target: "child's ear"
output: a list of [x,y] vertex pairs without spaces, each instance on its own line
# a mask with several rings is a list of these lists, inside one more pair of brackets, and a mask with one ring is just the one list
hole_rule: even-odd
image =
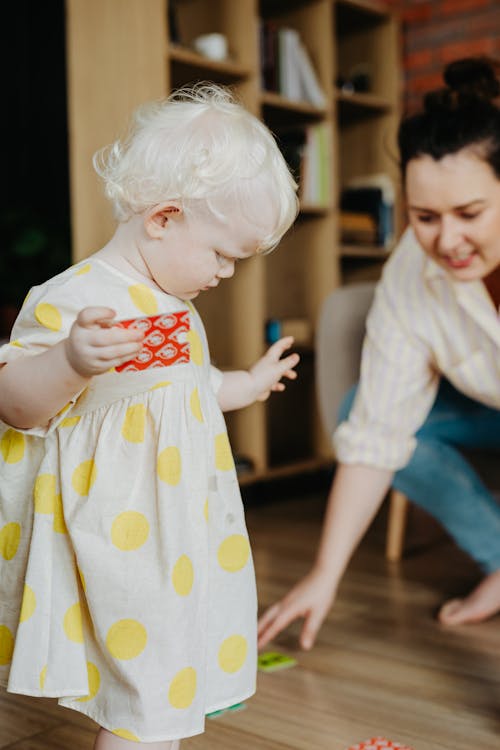
[[161,237],[171,221],[175,221],[183,217],[183,211],[180,203],[173,201],[169,201],[164,203],[156,205],[146,213],[144,220],[144,225],[147,233],[153,239]]

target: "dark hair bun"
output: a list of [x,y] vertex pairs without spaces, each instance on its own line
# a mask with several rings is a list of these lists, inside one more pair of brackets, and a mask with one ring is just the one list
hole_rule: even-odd
[[484,58],[467,58],[452,62],[444,70],[443,77],[448,87],[459,95],[475,96],[481,99],[491,100],[496,98],[500,93],[500,83],[496,76],[495,70],[491,62]]

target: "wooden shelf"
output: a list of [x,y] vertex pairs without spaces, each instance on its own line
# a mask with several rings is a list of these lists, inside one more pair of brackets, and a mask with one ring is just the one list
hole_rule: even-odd
[[327,113],[326,109],[317,107],[307,102],[291,100],[284,97],[278,93],[269,91],[261,91],[260,98],[262,107],[285,111],[289,114],[306,115],[313,119],[323,119]]
[[201,72],[205,77],[215,76],[219,79],[233,79],[235,80],[248,78],[251,74],[251,70],[236,62],[229,60],[220,61],[212,60],[201,55],[188,47],[176,44],[170,44],[168,56],[169,60],[172,65],[180,65],[186,68],[192,69],[193,74],[198,76]]
[[340,254],[342,258],[371,258],[386,259],[390,253],[390,249],[378,246],[371,246],[342,244],[340,247]]
[[319,217],[324,216],[332,209],[328,206],[307,204],[301,203],[300,208],[300,216],[304,217],[319,216]]
[[340,107],[350,108],[358,110],[376,111],[385,112],[391,110],[393,105],[389,100],[382,96],[376,94],[365,92],[355,92],[351,93],[337,89],[335,95]]

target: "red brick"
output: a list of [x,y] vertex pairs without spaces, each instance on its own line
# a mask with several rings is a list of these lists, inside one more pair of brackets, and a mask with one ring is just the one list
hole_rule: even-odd
[[468,57],[482,55],[490,55],[494,54],[495,45],[493,38],[484,38],[480,39],[470,39],[445,45],[438,51],[438,55],[441,61],[445,64],[453,60]]
[[442,2],[435,4],[439,6],[439,15],[456,15],[468,10],[476,11],[490,4],[490,0],[442,0]]
[[441,71],[437,71],[429,74],[418,76],[412,79],[408,79],[407,86],[408,91],[415,93],[424,93],[428,91],[440,88],[444,86],[444,84]]
[[425,49],[408,54],[404,60],[404,65],[405,69],[409,70],[425,68],[432,64],[434,57],[433,50]]
[[432,1],[419,3],[418,5],[409,5],[406,3],[402,3],[401,11],[400,11],[402,20],[406,24],[412,24],[428,22],[432,16]]

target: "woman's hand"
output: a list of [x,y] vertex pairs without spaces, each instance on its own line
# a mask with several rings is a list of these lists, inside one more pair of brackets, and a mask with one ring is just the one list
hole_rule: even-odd
[[291,354],[281,360],[281,358],[285,351],[291,347],[293,343],[293,337],[286,337],[279,340],[270,347],[264,356],[260,359],[250,368],[249,373],[255,386],[256,400],[263,401],[267,399],[272,391],[285,391],[285,384],[280,382],[283,377],[293,380],[297,378],[297,374],[294,369],[297,365],[300,359],[297,353]]
[[68,361],[73,370],[81,376],[89,378],[100,374],[133,358],[141,349],[144,336],[143,332],[133,329],[123,329],[112,325],[116,314],[114,310],[104,307],[87,307],[80,311],[65,342],[65,352]]
[[270,607],[259,620],[258,627],[258,644],[259,648],[264,646],[297,618],[305,618],[299,640],[302,649],[309,649],[313,646],[318,632],[333,603],[335,593],[335,589],[328,575],[322,572],[316,572],[314,569],[295,585],[283,599]]

